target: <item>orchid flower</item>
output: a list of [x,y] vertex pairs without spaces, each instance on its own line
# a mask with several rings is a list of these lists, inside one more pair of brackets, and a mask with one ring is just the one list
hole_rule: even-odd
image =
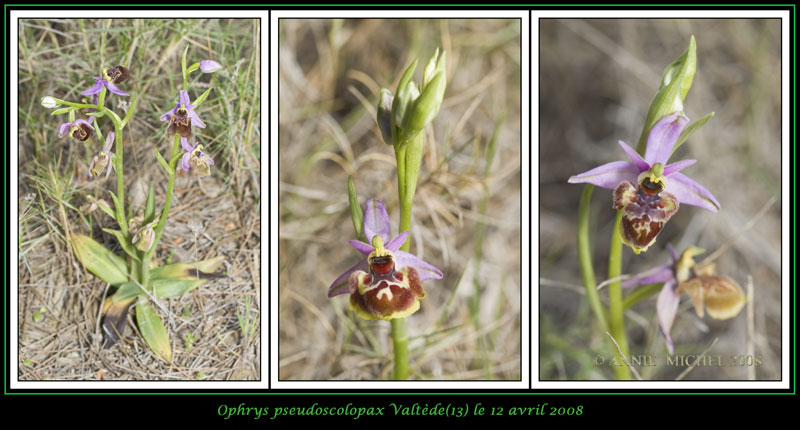
[[191,137],[191,128],[193,125],[200,128],[207,127],[194,110],[196,106],[191,104],[187,90],[180,90],[179,102],[177,102],[176,107],[165,113],[160,118],[161,122],[169,121],[168,134],[173,135],[176,133],[185,138]]
[[128,94],[118,88],[116,85],[122,83],[130,77],[130,73],[128,69],[120,65],[114,67],[104,69],[102,77],[94,77],[95,83],[93,87],[80,93],[83,95],[92,95],[99,94],[104,86],[106,88],[113,93],[122,96],[128,96]]
[[694,164],[697,160],[685,160],[667,165],[667,161],[671,154],[675,145],[688,122],[688,118],[678,111],[661,119],[654,125],[649,133],[644,158],[623,141],[618,143],[631,161],[617,161],[605,164],[569,178],[568,183],[589,183],[600,187],[614,190],[613,207],[623,211],[622,226],[620,233],[623,243],[631,246],[636,253],[647,250],[655,241],[657,235],[668,220],[678,209],[680,204],[697,206],[716,213],[720,206],[715,197],[704,187],[679,171],[688,166]]
[[197,142],[193,147],[188,143],[188,139],[181,137],[180,141],[183,148],[187,152],[183,155],[178,168],[187,172],[191,171],[195,176],[199,177],[210,176],[210,171],[209,166],[214,165],[213,159],[203,151],[203,146]]
[[93,134],[94,130],[89,121],[83,119],[79,119],[73,122],[65,122],[60,125],[58,131],[58,137],[61,138],[67,135],[81,141],[86,141]]
[[665,283],[657,299],[657,311],[660,328],[666,339],[670,354],[674,354],[674,346],[670,333],[679,305],[681,293],[687,293],[692,301],[697,315],[702,318],[706,312],[714,319],[727,319],[735,317],[740,311],[746,302],[745,294],[739,285],[730,278],[716,275],[713,265],[696,266],[694,257],[706,251],[693,246],[686,249],[679,258],[672,244],[667,245],[673,264],[662,265],[626,280],[622,282],[622,287],[626,288],[653,283]]
[[382,201],[377,199],[370,199],[367,204],[363,227],[366,238],[372,245],[355,240],[348,241],[354,248],[367,257],[340,275],[330,286],[328,296],[332,297],[342,294],[350,293],[350,308],[360,317],[368,320],[404,318],[419,310],[419,299],[425,298],[425,293],[421,286],[421,281],[432,279],[440,279],[444,276],[440,270],[412,254],[399,249],[409,235],[409,231],[405,231],[389,241],[390,226],[388,214]]
[[114,142],[115,134],[114,132],[109,132],[106,137],[106,141],[104,146],[101,151],[95,153],[89,167],[90,176],[99,176],[105,168],[106,170],[106,179],[110,173],[113,163],[111,163],[111,157],[109,152]]

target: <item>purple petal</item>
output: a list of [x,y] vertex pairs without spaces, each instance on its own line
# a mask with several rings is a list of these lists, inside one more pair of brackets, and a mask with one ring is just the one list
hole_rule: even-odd
[[[89,89],[82,92],[81,94],[84,95],[90,95],[97,94],[102,90],[103,86],[103,82],[104,80],[102,78],[94,77],[95,83],[93,87]],[[95,104],[97,104],[96,101]]]
[[656,163],[660,163],[665,164],[671,153],[674,146],[682,131],[688,122],[688,118],[681,113],[677,112],[673,114],[665,116],[654,125],[649,134],[644,158],[651,166]]
[[188,114],[192,119],[192,126],[194,126],[200,128],[206,128],[206,125],[200,118],[193,109],[189,108],[187,108]]
[[338,295],[351,293],[348,288],[342,288],[348,286],[350,275],[354,272],[360,270],[365,272],[368,268],[367,259],[363,259],[343,273],[333,282],[329,288],[328,297],[333,297]]
[[367,256],[374,251],[375,248],[369,245],[364,243],[357,240],[350,240],[349,242],[351,246],[352,246],[358,251],[362,254]]
[[184,90],[182,90],[181,89],[179,98],[180,102],[179,103],[184,105],[188,108],[190,104],[190,99],[188,95],[188,91]]
[[575,176],[570,177],[568,183],[589,183],[607,189],[614,189],[620,183],[624,181],[628,181],[632,183],[637,183],[637,179],[640,172],[634,163],[627,161],[617,161],[602,165],[588,171]]
[[640,173],[649,170],[651,166],[632,148],[624,142],[620,140],[618,142],[621,147],[631,161],[637,168]]
[[181,137],[180,140],[181,145],[184,150],[188,152],[191,152],[196,146],[194,147],[188,143],[188,139],[184,137]]
[[189,171],[191,166],[190,165],[191,154],[192,153],[188,152],[182,156],[180,166],[181,169],[187,172]]
[[673,262],[673,265],[678,263],[679,257],[674,247],[671,243],[667,243],[667,249]]
[[221,64],[215,61],[211,60],[202,60],[200,63],[200,69],[202,73],[212,73],[222,69]]
[[621,284],[623,288],[627,288],[642,285],[654,283],[662,283],[673,279],[672,266],[670,265],[661,265],[624,281]]
[[177,108],[178,107],[176,107],[167,112],[160,117],[160,121],[164,122],[165,121],[170,121],[171,119],[174,115]]
[[109,161],[105,177],[106,179],[110,175],[111,169],[114,163],[110,161]]
[[708,190],[698,183],[682,173],[674,173],[668,177],[667,182],[666,191],[673,194],[678,199],[681,204],[686,204],[700,207],[708,210],[712,212],[718,212],[720,205],[716,199]]
[[660,327],[666,339],[668,348],[671,355],[674,353],[674,346],[670,335],[670,331],[674,321],[678,308],[680,297],[675,288],[675,280],[665,283],[657,299],[657,312]]
[[398,268],[407,267],[414,267],[418,272],[421,281],[432,279],[442,279],[443,275],[439,269],[410,253],[403,251],[397,251],[395,254],[395,262]]
[[94,130],[94,129],[89,121],[82,119],[78,119],[72,124],[79,125],[77,124],[82,124],[87,125],[90,129]]
[[372,243],[372,240],[375,235],[380,235],[385,242],[389,240],[390,228],[390,224],[388,214],[384,205],[380,199],[369,199],[366,204],[366,209],[364,217],[364,232],[368,243]]
[[384,246],[392,252],[397,252],[399,249],[405,242],[410,233],[409,231],[405,231],[393,239],[387,244]]
[[58,137],[61,138],[65,136],[69,131],[70,127],[74,124],[66,122],[68,123],[63,123],[59,125],[58,132]]
[[687,167],[696,163],[696,160],[684,160],[671,164],[665,167],[663,172],[664,176],[668,176],[673,174],[681,170],[686,167]]
[[128,96],[130,95],[126,93],[118,88],[117,86],[110,82],[106,82],[106,85],[109,91],[115,94],[122,96]]
[[105,144],[103,148],[103,152],[108,152],[111,148],[114,142],[115,134],[112,130],[107,134]]
[[[209,165],[214,165],[214,162],[212,157],[208,156],[207,160]],[[208,155],[204,153],[203,153],[203,155]]]

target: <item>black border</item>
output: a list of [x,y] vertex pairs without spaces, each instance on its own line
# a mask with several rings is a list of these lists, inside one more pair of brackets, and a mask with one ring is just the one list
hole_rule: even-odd
[[[406,403],[470,401],[470,406],[479,403],[483,406],[497,405],[576,404],[586,405],[584,416],[594,418],[609,418],[611,423],[618,425],[628,421],[636,424],[651,423],[655,415],[667,422],[683,422],[687,409],[692,412],[693,422],[718,421],[738,420],[740,416],[788,416],[794,408],[796,362],[790,363],[789,389],[699,389],[687,392],[658,389],[590,389],[482,390],[447,390],[424,392],[377,390],[316,390],[312,391],[247,389],[200,389],[191,391],[172,389],[93,389],[79,390],[10,388],[9,364],[6,360],[3,408],[12,418],[29,418],[30,423],[59,422],[79,422],[84,425],[131,417],[144,423],[189,422],[198,421],[208,425],[210,419],[226,422],[216,409],[222,405],[267,406],[309,405],[313,403],[368,405],[368,400],[379,406],[393,400]],[[754,4],[728,6],[684,4],[674,5],[522,5],[482,5],[493,9],[578,10],[628,10],[633,7],[648,11],[685,9],[720,10],[768,9],[788,11],[790,18],[790,61],[795,65],[796,7],[794,3],[766,5]],[[5,5],[5,49],[7,59],[11,42],[9,22],[11,10],[31,10],[47,6],[56,10],[96,10],[98,5],[83,4],[66,7],[62,4],[17,5]],[[300,9],[304,5],[247,5],[205,6],[203,10],[257,10]],[[791,352],[795,352],[795,266],[790,267],[791,276],[790,303],[792,310],[790,329]],[[352,8],[386,10],[386,5],[331,6],[319,4],[311,6],[317,10],[346,10]],[[794,169],[790,171],[791,221],[790,226],[791,254],[794,250]],[[391,5],[391,10],[417,8],[455,9],[452,5],[410,5]],[[423,418],[427,424],[446,422],[445,418],[389,416],[397,422]],[[185,5],[149,4],[137,6],[151,10],[181,10]],[[789,123],[791,163],[794,167],[795,121]],[[8,133],[10,110],[5,111],[6,140],[5,159],[9,158],[8,144],[15,142]],[[8,330],[10,319],[7,289],[5,299],[6,351],[9,345]],[[792,98],[790,113],[794,119],[795,75],[789,81],[789,93]],[[347,417],[327,417],[324,423],[352,423],[355,419]],[[230,422],[255,422],[261,425],[277,421],[258,422],[249,417],[236,416]],[[8,211],[10,196],[6,193],[5,230],[9,236]],[[10,106],[8,74],[5,81],[6,106]],[[383,423],[387,420],[361,417],[359,421]],[[131,5],[112,5],[106,9],[131,9]],[[529,426],[543,417],[524,417]],[[6,285],[13,285],[6,265]],[[10,170],[5,175],[7,191],[10,183]],[[271,213],[271,190],[268,190],[268,208]],[[155,409],[158,422],[149,420]],[[6,246],[5,252],[7,263],[10,249]],[[490,421],[497,425],[502,417]],[[271,42],[265,48],[271,53]],[[477,8],[461,6],[461,10]],[[27,395],[36,396],[28,402]],[[267,229],[271,239],[271,224]],[[643,417],[648,421],[635,421]]]

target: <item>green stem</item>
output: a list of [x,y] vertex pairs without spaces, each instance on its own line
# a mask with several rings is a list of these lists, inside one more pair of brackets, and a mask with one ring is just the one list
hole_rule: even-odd
[[[398,172],[398,186],[400,205],[400,217],[399,232],[409,231],[411,226],[411,219],[413,203],[424,142],[424,133],[419,133],[412,140],[406,143],[399,143],[395,145],[395,150]],[[404,318],[391,319],[392,335],[394,347],[394,380],[407,380],[409,366],[408,361],[408,351],[407,338]],[[410,238],[399,249],[406,252],[410,251]]]
[[175,173],[175,166],[177,159],[175,155],[178,151],[180,135],[176,134],[173,141],[172,150],[170,157],[170,168],[168,182],[167,193],[165,199],[165,203],[159,221],[154,229],[155,235],[153,244],[150,249],[144,254],[143,263],[149,263],[150,258],[154,254],[164,229],[170,210],[174,187]]
[[[609,331],[612,336],[619,346],[619,348],[626,357],[628,356],[628,344],[625,331],[624,320],[624,309],[622,295],[621,281],[617,280],[609,285]],[[623,211],[618,211],[612,234],[609,258],[609,268],[608,275],[609,279],[618,278],[622,272],[622,243],[620,237],[620,227]],[[616,347],[613,347],[617,364],[614,368],[615,375],[618,380],[629,380],[631,375],[629,369],[620,355]]]
[[578,236],[577,234],[579,259],[581,273],[589,302],[592,309],[603,330],[608,330],[607,318],[605,309],[600,299],[597,289],[596,281],[593,269],[589,236],[590,201],[594,186],[588,184],[584,189],[580,202],[578,216]]
[[408,359],[408,338],[406,332],[405,318],[396,318],[391,320],[392,337],[394,348],[394,371],[393,380],[406,380],[408,377],[409,368]]

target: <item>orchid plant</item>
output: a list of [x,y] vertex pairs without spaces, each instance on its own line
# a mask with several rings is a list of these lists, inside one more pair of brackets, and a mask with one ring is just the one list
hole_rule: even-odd
[[[675,150],[712,117],[711,113],[690,124],[682,104],[692,84],[696,69],[696,43],[693,36],[686,52],[665,69],[659,90],[650,106],[636,150],[619,140],[619,144],[629,160],[611,162],[569,178],[568,183],[587,183],[579,206],[578,247],[581,271],[590,303],[600,326],[612,337],[618,364],[614,369],[617,379],[630,379],[630,372],[624,364],[628,349],[624,322],[622,288],[656,282],[664,283],[657,305],[659,323],[665,335],[669,352],[674,351],[669,332],[676,313],[681,292],[687,292],[695,303],[698,314],[702,316],[704,306],[713,317],[729,318],[737,314],[744,302],[739,286],[726,278],[716,276],[712,268],[688,270],[694,266],[692,258],[699,248],[689,248],[680,259],[672,249],[673,264],[661,266],[655,271],[622,282],[622,244],[628,245],[637,255],[650,249],[670,218],[684,205],[699,207],[717,213],[721,205],[708,189],[681,172],[685,168],[694,165],[698,160],[686,160],[666,164]],[[611,205],[617,212],[609,255],[608,308],[600,302],[592,266],[589,242],[589,204],[594,186],[613,190]]]
[[351,177],[348,186],[351,215],[357,240],[351,240],[349,244],[366,257],[335,279],[329,288],[328,297],[350,293],[350,307],[358,317],[369,320],[385,320],[391,323],[394,352],[394,380],[408,379],[408,340],[404,320],[420,308],[419,300],[425,297],[421,281],[441,279],[444,275],[440,270],[410,253],[408,237],[410,233],[412,209],[424,147],[425,129],[439,113],[446,87],[446,54],[437,49],[424,68],[422,81],[418,85],[412,78],[419,61],[415,59],[402,75],[395,93],[383,87],[378,100],[377,123],[384,141],[393,147],[397,164],[397,175],[400,215],[399,235],[389,240],[390,226],[387,210],[381,200],[371,199],[366,202],[366,212],[362,211]]
[[[135,305],[136,319],[139,330],[150,349],[169,363],[173,357],[168,332],[154,305],[169,313],[160,300],[179,296],[195,289],[208,280],[223,276],[215,273],[223,265],[223,257],[219,256],[193,263],[175,263],[158,266],[154,257],[170,214],[176,174],[180,171],[191,172],[197,177],[208,176],[214,163],[199,142],[189,145],[189,138],[196,139],[193,129],[207,127],[195,110],[207,99],[212,87],[192,101],[189,96],[188,75],[198,69],[204,73],[214,73],[223,67],[213,60],[200,61],[187,67],[188,45],[181,60],[183,85],[176,98],[175,107],[160,117],[161,121],[168,122],[167,134],[172,140],[169,159],[165,159],[157,147],[153,154],[168,176],[165,201],[159,212],[156,207],[154,186],[151,182],[143,210],[135,215],[125,196],[123,131],[134,116],[137,98],[136,92],[131,96],[124,90],[134,74],[128,67],[120,65],[103,69],[101,77],[94,77],[94,85],[80,94],[93,97],[91,101],[71,102],[50,96],[42,97],[42,107],[54,110],[51,115],[68,115],[68,121],[58,125],[58,136],[72,138],[94,146],[93,136],[103,143],[103,119],[108,119],[113,129],[105,134],[105,144],[93,155],[89,168],[89,177],[104,181],[113,169],[116,173],[116,192],[108,191],[113,203],[113,207],[104,200],[87,196],[88,203],[80,208],[86,214],[98,208],[116,220],[119,229],[102,229],[118,240],[123,253],[119,256],[87,235],[71,234],[70,239],[76,256],[87,270],[118,289],[103,302],[102,313],[103,347],[109,348],[118,342],[124,332],[129,308]],[[123,118],[106,104],[108,93],[121,97],[132,97]]]

